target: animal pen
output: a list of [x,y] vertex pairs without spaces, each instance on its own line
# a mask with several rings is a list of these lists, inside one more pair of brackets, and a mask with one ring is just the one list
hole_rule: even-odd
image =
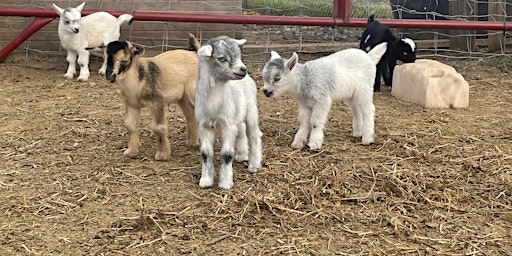
[[[279,2],[266,2],[252,5],[250,0],[229,2],[215,1],[143,1],[123,1],[123,5],[115,1],[86,1],[84,15],[101,10],[107,11],[116,16],[125,13],[133,13],[135,22],[129,29],[123,28],[122,34],[125,38],[157,51],[162,51],[186,46],[186,33],[194,32],[204,41],[213,36],[223,34],[235,37],[244,37],[251,33],[256,33],[258,47],[247,46],[245,53],[250,60],[252,55],[257,63],[266,60],[259,55],[268,55],[269,44],[278,45],[287,44],[286,48],[302,51],[333,51],[355,45],[341,46],[342,43],[356,41],[359,30],[355,30],[356,35],[350,35],[352,29],[365,27],[366,17],[371,13],[381,14],[386,7],[393,16],[375,17],[384,24],[397,29],[401,35],[424,40],[418,44],[418,49],[428,56],[442,54],[446,52],[468,52],[464,57],[479,56],[477,48],[485,48],[487,53],[506,54],[506,39],[512,27],[509,21],[511,7],[509,1],[439,1],[425,0],[421,1],[393,0],[389,1],[377,0],[334,0],[331,4],[324,0],[316,1],[323,4],[317,11],[300,0],[292,5],[280,6]],[[77,5],[81,1],[41,1],[5,1],[0,4],[0,21],[4,24],[0,38],[0,60],[5,59],[9,53],[15,50],[21,52],[20,44],[26,51],[46,52],[51,55],[62,51],[58,48],[55,22],[49,25],[58,15],[48,7],[54,2],[63,6]],[[244,31],[241,25],[260,25],[255,31]],[[281,32],[285,37],[277,38],[273,35]],[[339,36],[340,32],[348,35]]]
[[[0,255],[512,255],[512,93],[510,37],[512,1],[468,0],[260,0],[227,1],[115,0],[86,1],[85,13],[103,10],[115,14],[134,13],[135,22],[121,26],[121,38],[145,46],[147,57],[187,46],[187,33],[193,33],[202,43],[214,36],[223,35],[248,39],[241,52],[250,75],[256,81],[260,127],[262,131],[262,168],[255,174],[247,172],[247,162],[233,162],[233,189],[199,188],[202,159],[199,148],[187,146],[184,113],[171,104],[167,110],[171,154],[169,161],[155,161],[155,138],[150,129],[151,118],[147,111],[141,113],[140,152],[136,158],[123,158],[127,135],[123,120],[125,109],[119,85],[110,83],[96,72],[102,61],[91,58],[91,75],[87,83],[61,77],[67,65],[57,32],[57,15],[51,8],[52,2],[61,7],[76,7],[82,0],[1,0],[0,7],[0,167]],[[388,86],[372,96],[375,107],[375,142],[367,147],[352,135],[350,110],[341,102],[333,102],[324,131],[325,137],[321,150],[293,150],[290,146],[297,130],[297,102],[290,98],[270,99],[264,96],[261,68],[274,49],[285,58],[297,51],[300,63],[350,47],[357,47],[367,18],[372,13],[397,34],[416,39],[419,58],[432,59],[451,65],[464,76],[470,87],[469,107],[430,109],[393,97]]]

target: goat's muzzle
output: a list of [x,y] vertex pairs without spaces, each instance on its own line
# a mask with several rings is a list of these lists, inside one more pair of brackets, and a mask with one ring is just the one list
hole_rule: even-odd
[[263,89],[263,94],[264,92],[265,96],[270,98],[272,96],[273,92],[266,89]]
[[241,67],[238,72],[233,73],[235,74],[235,75],[238,79],[242,79],[246,76],[247,72],[247,69],[245,67]]
[[108,73],[105,75],[106,79],[107,80],[112,83],[114,83],[116,80],[116,75],[112,73]]

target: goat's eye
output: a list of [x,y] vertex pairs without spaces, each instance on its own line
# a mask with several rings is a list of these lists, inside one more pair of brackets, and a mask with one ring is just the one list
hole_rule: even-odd
[[70,21],[66,20],[64,20],[65,25],[66,24],[70,24]]
[[275,77],[274,80],[275,83],[279,82],[281,79],[281,77]]
[[409,54],[407,52],[403,52],[403,55],[407,56]]
[[218,60],[220,62],[225,62],[228,60],[224,57],[219,57]]

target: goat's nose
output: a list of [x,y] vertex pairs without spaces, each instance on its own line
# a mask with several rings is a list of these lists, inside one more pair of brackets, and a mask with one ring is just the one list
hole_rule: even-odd
[[79,29],[77,28],[75,28],[74,31],[74,33],[79,33]]
[[273,92],[266,89],[263,89],[263,94],[264,92],[265,96],[270,97],[272,96]]

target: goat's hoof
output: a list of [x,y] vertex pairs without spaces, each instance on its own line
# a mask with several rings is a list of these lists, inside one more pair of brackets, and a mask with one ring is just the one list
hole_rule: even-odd
[[155,160],[160,161],[168,161],[170,158],[170,153],[161,152],[157,152],[155,155]]
[[233,181],[219,181],[218,187],[222,189],[228,190],[232,188],[233,186]]
[[77,80],[81,82],[85,82],[88,81],[88,77],[79,77]]
[[123,156],[127,158],[133,158],[138,155],[139,152],[137,151],[133,151],[129,149],[128,149],[123,152]]
[[249,159],[247,152],[246,154],[235,154],[235,160],[238,162],[248,161]]
[[294,150],[299,150],[303,148],[303,143],[299,142],[299,143],[294,142],[291,144],[291,148]]
[[62,76],[67,79],[71,79],[75,76],[73,74],[69,74],[67,73]]
[[260,167],[249,167],[248,170],[250,173],[254,173],[258,172],[258,171]]
[[362,144],[365,145],[369,145],[374,143],[374,140],[372,139],[368,140],[362,140]]
[[209,177],[201,177],[199,182],[199,186],[202,188],[212,187],[214,182],[213,178]]
[[310,150],[320,150],[322,146],[322,144],[318,143],[309,143],[308,145]]
[[356,138],[362,137],[362,133],[358,132],[354,132],[353,131],[352,136]]
[[99,70],[98,73],[100,75],[105,75],[106,73],[106,71],[104,70]]

